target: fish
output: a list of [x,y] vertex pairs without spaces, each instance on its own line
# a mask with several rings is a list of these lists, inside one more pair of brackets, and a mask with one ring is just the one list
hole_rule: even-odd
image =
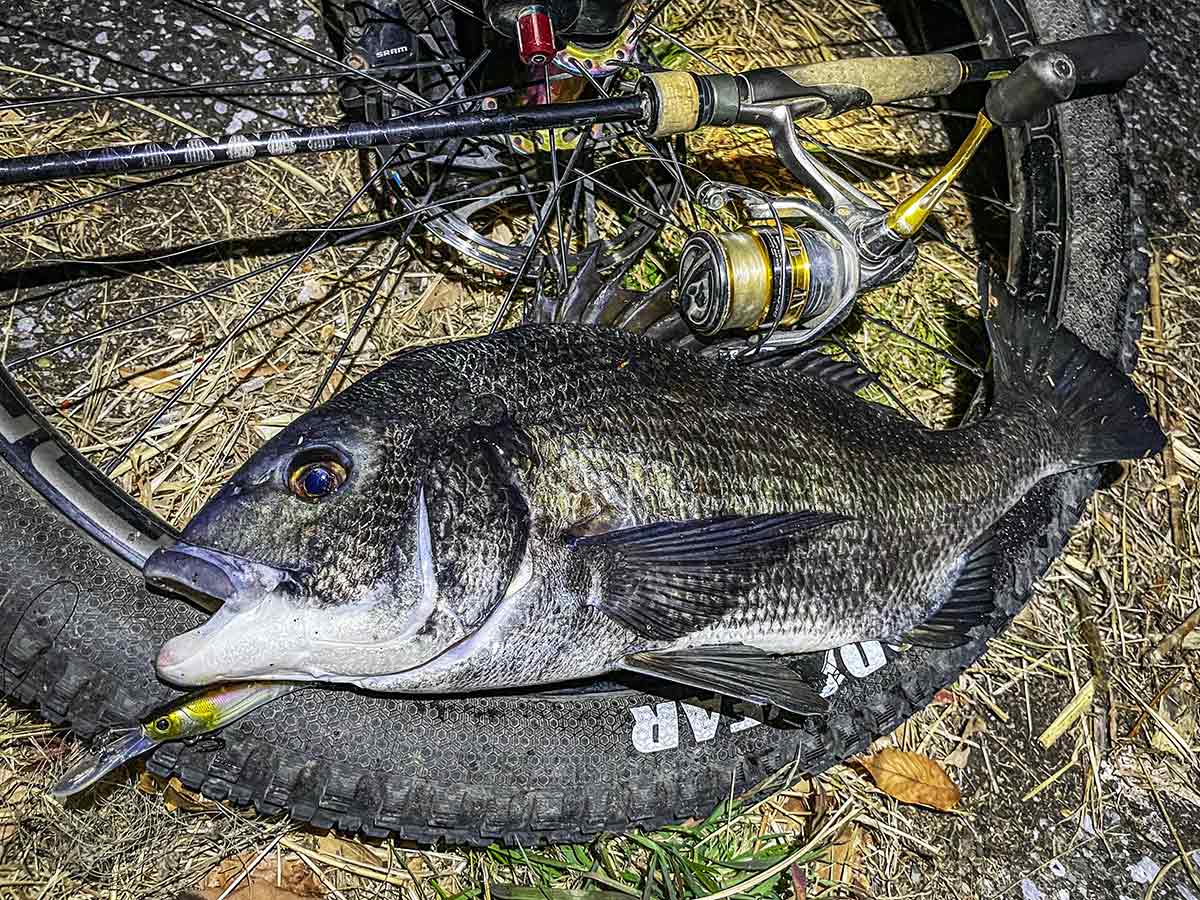
[[162,710],[140,724],[109,729],[97,740],[95,749],[70,768],[48,792],[59,801],[82,792],[122,765],[168,742],[184,740],[222,729],[262,706],[305,686],[301,683],[267,681],[223,684],[197,693]]
[[779,351],[751,361],[707,356],[610,327],[542,323],[404,352],[273,436],[215,493],[171,546],[155,551],[143,568],[148,586],[221,605],[203,625],[167,640],[155,661],[162,679],[189,687],[230,679],[313,680],[409,694],[444,694],[533,687],[623,672],[811,716],[826,712],[826,703],[788,664],[797,655],[870,640],[934,647],[958,646],[995,613],[994,572],[1000,556],[997,524],[1039,481],[1067,470],[1157,454],[1166,438],[1130,377],[1018,297],[1000,296],[984,318],[993,352],[988,410],[962,427],[935,431],[857,395],[862,372],[817,351]]

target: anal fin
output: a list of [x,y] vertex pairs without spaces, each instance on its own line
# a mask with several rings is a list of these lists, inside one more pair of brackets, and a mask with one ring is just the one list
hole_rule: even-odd
[[749,646],[734,644],[707,646],[668,651],[649,651],[631,654],[622,660],[621,667],[627,670],[763,705],[769,704],[800,715],[823,715],[828,709],[826,701],[778,657]]
[[969,548],[957,578],[946,600],[933,615],[906,635],[905,640],[914,645],[940,649],[947,649],[963,645],[970,640],[969,632],[971,628],[986,621],[996,608],[993,586],[993,575],[998,556],[998,547],[993,532],[989,531]]

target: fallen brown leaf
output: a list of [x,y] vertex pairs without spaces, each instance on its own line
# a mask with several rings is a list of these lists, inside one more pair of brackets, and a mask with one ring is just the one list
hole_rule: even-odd
[[884,747],[877,753],[859,761],[880,790],[899,801],[947,811],[956,807],[961,795],[960,790],[950,779],[943,768],[935,761],[923,755]]
[[139,792],[154,796],[161,796],[165,807],[171,812],[193,812],[215,809],[218,804],[185,787],[179,778],[174,776],[165,780],[143,769],[135,786]]
[[19,832],[22,826],[25,811],[31,800],[36,800],[30,781],[22,778],[12,768],[0,769],[0,847],[2,847]]
[[783,797],[780,802],[780,807],[790,813],[801,816],[808,815],[811,811],[812,807],[808,796],[799,796],[790,794]]
[[163,781],[148,771],[143,769],[135,786],[139,792],[150,795],[157,795],[161,793],[164,787]]
[[287,363],[279,363],[263,362],[253,366],[243,366],[236,369],[235,372],[238,378],[244,378],[257,376],[268,377],[272,375],[281,374],[287,371],[289,367]]
[[223,860],[206,875],[197,894],[202,900],[216,900],[232,883],[241,879],[229,896],[230,900],[303,900],[306,898],[325,897],[326,888],[309,867],[294,854],[284,854],[277,864],[275,854],[269,854],[248,873],[244,874],[257,855],[256,851],[250,850]]
[[171,777],[163,791],[163,802],[169,812],[194,812],[212,810],[218,807],[216,803],[185,787],[177,777]]
[[319,837],[317,843],[317,849],[327,855],[377,866],[386,865],[388,858],[388,853],[357,841],[340,837],[332,833],[328,833]]

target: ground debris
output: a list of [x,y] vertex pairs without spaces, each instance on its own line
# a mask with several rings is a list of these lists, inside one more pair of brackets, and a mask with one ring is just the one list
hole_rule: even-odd
[[956,807],[961,795],[960,790],[949,777],[939,763],[921,754],[885,747],[873,754],[858,760],[880,790],[898,801],[948,811]]

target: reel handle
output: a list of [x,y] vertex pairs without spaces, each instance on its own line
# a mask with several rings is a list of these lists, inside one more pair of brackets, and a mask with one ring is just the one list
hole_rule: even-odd
[[1041,116],[1053,106],[1068,99],[1076,87],[1076,69],[1071,57],[1059,51],[1042,48],[1035,51],[1007,77],[994,83],[988,92],[985,103],[985,115],[991,123],[1004,126],[1016,126]]

